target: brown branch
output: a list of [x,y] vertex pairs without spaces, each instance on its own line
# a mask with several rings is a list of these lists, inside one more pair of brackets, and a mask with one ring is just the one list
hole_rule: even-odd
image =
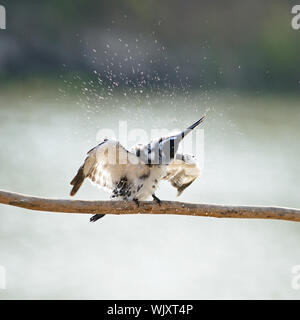
[[160,205],[151,201],[141,202],[139,207],[132,201],[94,201],[72,200],[50,199],[34,197],[0,190],[0,203],[32,210],[52,212],[74,213],[87,214],[152,214],[171,214],[197,216],[213,217],[218,218],[244,218],[267,219],[274,219],[294,221],[300,221],[300,210],[291,208],[273,207],[241,206],[233,206],[202,204],[197,204],[167,201],[162,201]]

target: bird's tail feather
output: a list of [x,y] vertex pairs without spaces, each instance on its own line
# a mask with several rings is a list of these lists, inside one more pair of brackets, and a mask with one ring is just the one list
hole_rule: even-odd
[[70,193],[71,196],[74,196],[77,192],[81,186],[85,178],[83,167],[84,166],[81,166],[78,171],[76,175],[70,183],[73,187]]

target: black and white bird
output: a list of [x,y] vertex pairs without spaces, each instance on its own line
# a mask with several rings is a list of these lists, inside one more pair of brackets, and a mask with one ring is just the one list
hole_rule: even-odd
[[[178,197],[201,173],[194,155],[177,153],[179,145],[183,138],[202,122],[204,118],[204,116],[184,131],[164,137],[157,138],[145,145],[139,144],[134,146],[128,151],[117,141],[110,139],[106,139],[88,152],[84,162],[71,182],[72,188],[70,195],[74,196],[77,192],[86,178],[89,178],[94,184],[110,193],[110,198],[113,200],[135,201],[138,205],[140,201],[145,200],[151,196],[155,202],[160,203],[160,200],[156,197],[155,193],[161,180],[166,180],[170,182],[172,186],[176,188],[178,192]],[[91,217],[90,221],[96,221],[105,215],[97,214]]]

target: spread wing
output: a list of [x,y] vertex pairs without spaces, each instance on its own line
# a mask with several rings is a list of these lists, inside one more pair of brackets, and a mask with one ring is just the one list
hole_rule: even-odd
[[197,163],[191,155],[185,154],[176,154],[175,159],[168,165],[167,169],[166,174],[163,179],[168,181],[178,190],[177,196],[179,196],[187,187],[191,185],[194,180],[199,176],[200,170]]
[[119,142],[112,140],[108,140],[106,139],[94,148],[89,151],[83,164],[79,169],[76,175],[70,183],[73,187],[70,193],[73,197],[79,189],[86,178],[88,178],[98,186],[107,190],[113,190],[122,178],[125,177],[129,180],[134,181],[136,177],[144,174],[148,174],[149,167],[142,163],[138,157],[124,148]]

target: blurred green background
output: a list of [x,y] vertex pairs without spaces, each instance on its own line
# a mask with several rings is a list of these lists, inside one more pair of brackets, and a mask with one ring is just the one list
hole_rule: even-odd
[[[186,3],[177,0],[155,1],[146,1],[130,0],[126,1],[72,0],[55,0],[51,1],[17,0],[3,1],[7,11],[7,30],[1,33],[0,70],[3,78],[36,74],[56,77],[62,66],[66,65],[65,71],[80,71],[88,74],[96,68],[101,72],[107,72],[108,62],[110,71],[116,76],[116,80],[122,80],[126,76],[133,81],[142,75],[132,74],[132,65],[141,72],[148,75],[147,81],[158,82],[154,78],[156,73],[163,79],[167,72],[169,81],[176,83],[184,81],[189,78],[188,83],[196,88],[200,86],[260,90],[264,88],[276,90],[299,90],[299,62],[300,48],[299,33],[291,28],[291,7],[297,2],[284,0],[252,1],[217,1],[193,0]],[[182,69],[182,78],[178,79],[176,72],[177,65]],[[92,49],[97,49],[97,55],[93,55]],[[119,63],[124,69],[120,70]]]
[[[149,133],[152,128],[184,128],[206,112],[207,118],[204,124],[204,168],[201,176],[178,200],[187,202],[300,207],[299,191],[300,171],[299,167],[300,79],[300,32],[291,28],[291,8],[297,2],[284,0],[260,1],[184,1],[129,1],[64,0],[40,1],[0,0],[7,13],[7,30],[0,30],[0,188],[38,196],[68,198],[69,184],[88,150],[96,144],[98,130],[105,128],[117,129],[120,121],[128,121],[128,128],[145,128]],[[300,223],[260,220],[241,220],[170,216],[107,216],[97,224],[89,224],[89,215],[74,215],[32,212],[0,205],[0,264],[6,268],[7,288],[0,291],[0,299],[132,299],[232,299],[300,299],[300,292],[291,286],[293,265],[300,265]],[[107,194],[85,182],[76,199],[109,199]],[[163,183],[157,195],[162,199],[176,200],[176,192]]]

